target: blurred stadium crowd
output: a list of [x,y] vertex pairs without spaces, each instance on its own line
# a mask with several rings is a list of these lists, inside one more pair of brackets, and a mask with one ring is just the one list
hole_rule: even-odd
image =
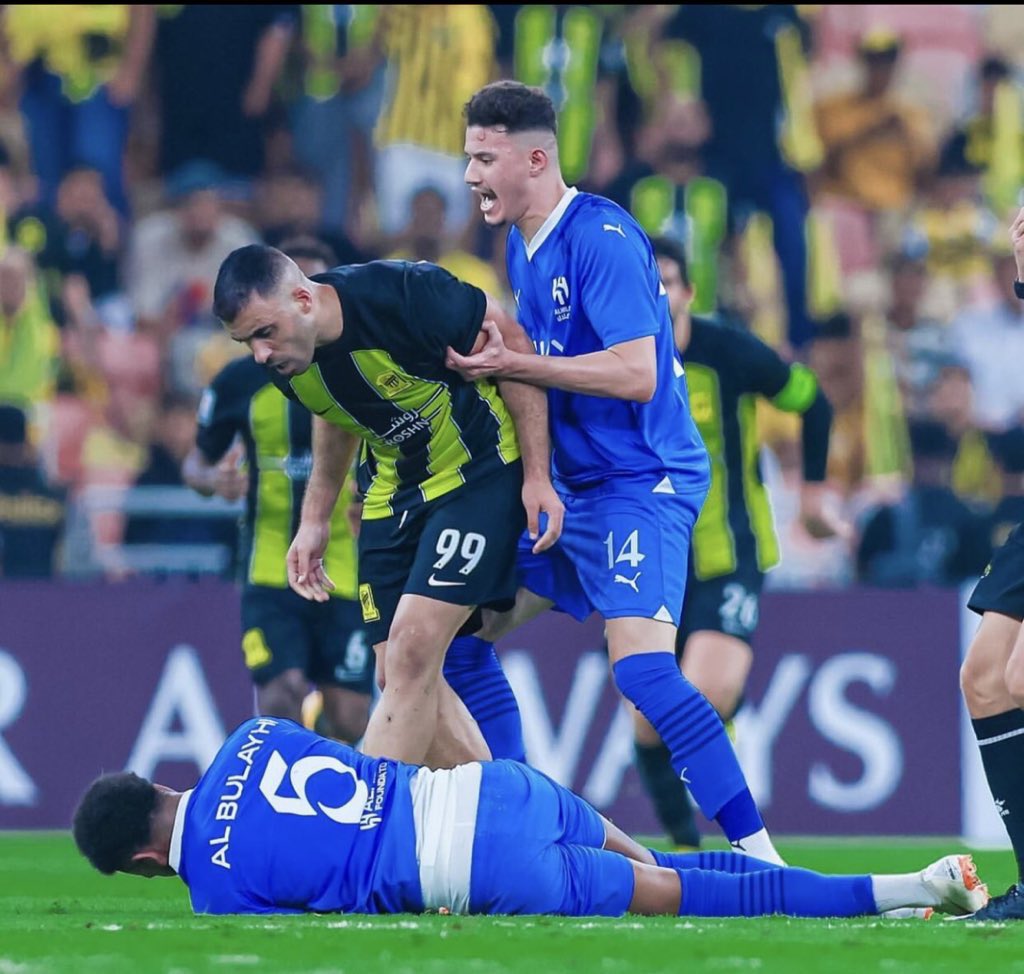
[[649,233],[676,237],[687,246],[700,313],[727,307],[775,347],[815,368],[836,412],[828,472],[836,503],[857,528],[853,540],[816,541],[802,531],[796,516],[800,439],[788,416],[763,407],[761,460],[784,550],[771,587],[951,584],[977,576],[1011,525],[1024,516],[1024,307],[1013,295],[1014,263],[1005,231],[1018,206],[1024,165],[1024,11],[1009,6],[459,5],[10,5],[0,8],[0,575],[121,577],[138,572],[233,574],[237,506],[200,499],[181,484],[180,464],[193,442],[201,391],[226,361],[239,354],[209,310],[220,260],[246,242],[318,237],[341,263],[388,256],[431,260],[506,300],[502,237],[485,229],[464,185],[462,105],[487,80],[507,76],[545,87],[559,108],[560,154],[567,180],[625,205]]

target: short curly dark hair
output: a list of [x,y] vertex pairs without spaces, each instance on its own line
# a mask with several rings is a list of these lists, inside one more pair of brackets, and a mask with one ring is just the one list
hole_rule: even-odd
[[90,785],[80,801],[74,814],[72,830],[75,841],[81,853],[102,873],[109,875],[128,867],[134,854],[148,845],[152,837],[152,819],[157,801],[157,791],[153,783],[129,771],[102,775]]
[[520,82],[509,80],[501,80],[489,84],[477,91],[465,105],[464,112],[468,126],[501,127],[510,133],[542,129],[557,134],[556,112],[552,100],[541,88],[528,86]]

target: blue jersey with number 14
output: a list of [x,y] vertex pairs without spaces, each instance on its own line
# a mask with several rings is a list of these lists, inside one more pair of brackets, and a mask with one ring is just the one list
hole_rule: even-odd
[[667,298],[649,240],[630,215],[610,200],[570,189],[528,245],[516,227],[510,229],[507,244],[508,274],[518,308],[519,319],[540,354],[552,356],[580,356],[648,336],[654,337],[657,365],[657,386],[652,401],[643,403],[550,389],[549,394],[553,473],[558,486],[569,491],[618,477],[649,487],[667,477],[677,493],[704,490],[710,480],[706,450],[691,417],[675,346]]
[[199,913],[305,912],[350,912],[387,913],[422,910],[409,780],[416,768],[365,756],[338,742],[324,739],[286,719],[256,718],[243,723],[227,740],[188,798],[181,830],[179,874],[189,888],[193,909]]

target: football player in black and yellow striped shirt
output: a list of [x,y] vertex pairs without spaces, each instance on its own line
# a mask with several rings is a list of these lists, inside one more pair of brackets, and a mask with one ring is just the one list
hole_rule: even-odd
[[[346,519],[346,492],[331,517],[331,541],[323,558],[336,587],[326,602],[309,602],[289,588],[285,556],[297,528],[301,505],[312,462],[312,416],[305,407],[284,397],[273,383],[271,373],[249,356],[231,361],[217,374],[201,399],[196,444],[183,463],[183,477],[197,492],[234,499],[245,494],[248,549],[241,608],[243,657],[256,686],[258,713],[301,721],[303,703],[312,682],[321,690],[323,733],[353,743],[361,738],[369,717],[374,665],[357,600],[356,542]],[[315,241],[287,249],[305,273],[319,273],[336,263],[328,247]],[[248,472],[241,470],[233,443],[239,435],[244,443]]]
[[[673,319],[676,344],[682,356],[692,414],[707,448],[713,479],[694,531],[687,572],[686,591],[676,648],[684,674],[705,695],[724,720],[730,720],[740,703],[752,660],[751,641],[758,622],[759,598],[765,573],[779,561],[779,546],[767,491],[760,477],[755,401],[762,396],[781,410],[802,414],[803,474],[801,517],[810,532],[821,538],[847,529],[824,508],[824,486],[832,410],[813,373],[803,365],[786,363],[774,350],[746,330],[715,319],[691,317],[688,306],[693,297],[684,251],[675,242],[661,237],[653,242]],[[637,713],[634,724],[638,769],[663,824],[678,846],[696,845],[700,843],[686,789],[671,769],[667,751],[652,727]]]
[[280,250],[253,244],[230,253],[221,266],[214,292],[214,312],[235,340],[246,343],[283,392],[315,412],[312,469],[297,533],[288,553],[289,584],[304,597],[323,602],[333,584],[323,564],[332,513],[359,439],[367,442],[375,470],[365,495],[359,539],[359,599],[374,648],[383,692],[363,739],[365,752],[415,763],[488,757],[487,746],[465,707],[440,675],[446,647],[484,605],[511,605],[516,591],[515,552],[524,521],[536,537],[541,513],[548,513],[548,528],[537,540],[537,551],[551,546],[561,530],[562,506],[550,483],[546,394],[542,390],[515,382],[467,382],[444,365],[448,345],[465,354],[483,345],[485,331],[496,328],[518,351],[534,353],[527,335],[493,299],[433,264],[385,261],[339,267],[309,279]]

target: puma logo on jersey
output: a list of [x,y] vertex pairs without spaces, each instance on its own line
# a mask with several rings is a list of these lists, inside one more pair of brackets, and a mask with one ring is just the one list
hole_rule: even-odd
[[637,580],[643,572],[638,572],[631,579],[619,574],[614,575],[614,583],[622,583],[630,586],[638,595],[638,589]]
[[605,223],[602,228],[603,230],[617,233],[625,239],[626,236],[621,226],[621,224],[613,225]]

